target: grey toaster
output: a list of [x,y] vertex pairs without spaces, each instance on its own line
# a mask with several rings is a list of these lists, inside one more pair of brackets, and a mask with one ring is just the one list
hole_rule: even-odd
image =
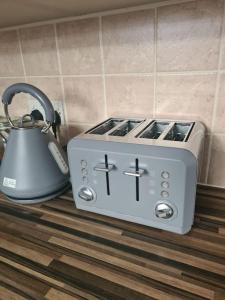
[[74,200],[77,208],[84,210],[117,218],[182,234],[187,233],[193,224],[197,182],[202,159],[205,129],[203,124],[199,122],[166,120],[110,118],[69,141],[68,148],[68,155]]

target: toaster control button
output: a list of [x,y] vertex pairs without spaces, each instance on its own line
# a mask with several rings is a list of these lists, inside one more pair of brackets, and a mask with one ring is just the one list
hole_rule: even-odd
[[161,187],[166,189],[169,188],[169,182],[165,181],[164,180],[161,184]]
[[83,176],[82,179],[83,183],[86,184],[88,183],[88,177],[87,176]]
[[81,171],[83,176],[87,176],[88,174],[88,172],[86,168],[82,168]]
[[162,191],[161,194],[162,197],[165,198],[169,197],[169,193],[166,191]]
[[85,160],[81,160],[81,163],[80,161],[82,168],[86,168],[87,166],[87,161]]
[[81,199],[86,201],[90,201],[94,200],[95,196],[93,191],[91,191],[93,190],[87,187],[82,187],[78,193],[78,195]]
[[161,174],[161,177],[165,179],[168,179],[169,177],[169,173],[167,171],[163,171]]
[[155,213],[158,218],[167,219],[168,219],[172,217],[174,212],[171,206],[166,203],[161,203],[157,204],[157,205],[155,209]]

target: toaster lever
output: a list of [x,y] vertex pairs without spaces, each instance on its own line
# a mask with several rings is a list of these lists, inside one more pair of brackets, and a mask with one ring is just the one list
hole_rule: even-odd
[[123,172],[124,175],[132,176],[136,177],[140,177],[144,174],[145,170],[143,169],[139,169],[137,172],[135,168],[131,168],[128,170]]
[[105,166],[105,163],[101,163],[97,164],[94,168],[95,171],[105,172],[109,172],[116,166],[113,164],[108,164],[108,167]]

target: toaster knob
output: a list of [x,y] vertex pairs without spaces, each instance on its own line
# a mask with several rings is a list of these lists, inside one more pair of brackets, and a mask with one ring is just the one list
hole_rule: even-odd
[[155,209],[155,213],[158,218],[167,219],[171,218],[172,217],[174,212],[171,206],[166,203],[160,203],[158,204],[157,204]]
[[83,187],[79,190],[78,195],[81,199],[86,201],[90,201],[94,200],[95,196],[94,191],[91,189],[87,187]]

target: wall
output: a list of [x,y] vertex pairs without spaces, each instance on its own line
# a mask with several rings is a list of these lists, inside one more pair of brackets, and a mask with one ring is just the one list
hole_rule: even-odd
[[[207,126],[206,151],[204,165],[201,177],[202,182],[225,187],[225,57],[224,24],[224,0],[200,0],[177,4],[172,4],[139,11],[138,10],[108,15],[98,15],[83,19],[66,20],[49,24],[18,28],[0,32],[0,89],[1,93],[10,83],[23,81],[34,84],[44,91],[53,100],[63,101],[66,117],[66,125],[63,129],[63,135],[71,137],[83,130],[112,115],[160,117],[200,120]],[[20,102],[13,105],[13,115],[28,112],[28,98],[18,96]]]

